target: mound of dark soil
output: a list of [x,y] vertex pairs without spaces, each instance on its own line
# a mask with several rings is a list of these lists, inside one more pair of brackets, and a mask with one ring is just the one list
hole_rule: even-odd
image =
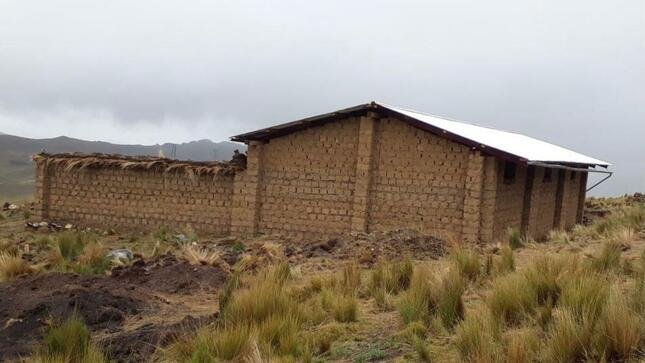
[[141,288],[146,288],[155,291],[176,294],[189,294],[196,291],[215,291],[227,281],[229,274],[223,269],[215,266],[205,265],[192,265],[186,261],[178,259],[171,253],[150,261],[137,260],[130,266],[112,269],[112,278],[125,283],[135,285]]
[[[51,273],[21,278],[9,283],[0,283],[0,362],[30,354],[41,339],[48,326],[53,322],[63,320],[75,312],[81,316],[92,331],[103,331],[109,335],[116,334],[115,339],[124,347],[114,350],[120,357],[133,356],[145,356],[152,348],[146,345],[146,341],[155,342],[165,339],[172,329],[179,329],[172,326],[151,327],[130,333],[122,333],[122,325],[126,318],[143,314],[152,315],[160,312],[160,306],[166,301],[157,294],[188,294],[192,292],[216,290],[226,282],[229,273],[218,267],[201,265],[195,266],[167,254],[151,261],[136,261],[133,265],[114,269],[111,276],[84,276],[68,273]],[[143,339],[141,343],[124,344],[129,339]],[[191,324],[184,324],[182,328],[187,329]],[[117,361],[140,361],[135,359]]]
[[10,284],[0,284],[0,361],[22,355],[28,355],[33,349],[33,345],[40,341],[48,326],[53,322],[63,320],[75,312],[82,316],[89,328],[93,330],[118,328],[127,316],[136,315],[144,308],[150,307],[154,302],[154,298],[110,283],[110,279],[59,273],[42,275],[19,279]]

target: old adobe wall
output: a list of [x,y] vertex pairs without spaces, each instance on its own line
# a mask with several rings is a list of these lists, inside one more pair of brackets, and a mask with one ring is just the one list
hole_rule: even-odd
[[71,221],[85,225],[92,226],[150,229],[162,227],[183,228],[189,224],[198,230],[218,234],[228,234],[231,218],[234,176],[197,176],[192,179],[181,173],[165,173],[153,170],[124,170],[117,168],[90,168],[79,170],[70,170],[52,165],[38,165],[37,194],[41,206],[40,211],[42,218],[54,220]]
[[37,162],[37,200],[42,218],[72,222],[92,226],[150,229],[162,227],[183,228],[189,225],[198,231],[222,235],[235,234],[278,233],[295,236],[328,236],[338,234],[409,228],[446,238],[490,242],[504,238],[506,228],[513,227],[539,239],[553,228],[569,228],[581,219],[586,173],[552,169],[550,178],[544,178],[545,168],[517,164],[514,180],[504,180],[505,161],[417,128],[395,118],[370,113],[304,129],[264,141],[249,142],[246,169],[231,174],[199,175],[143,169],[131,170],[104,167],[71,169],[44,162]]

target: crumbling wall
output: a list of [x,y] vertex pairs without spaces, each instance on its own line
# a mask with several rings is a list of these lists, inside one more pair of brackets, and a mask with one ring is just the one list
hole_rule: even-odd
[[391,118],[383,118],[377,124],[374,167],[370,192],[368,231],[404,228],[412,228],[426,233],[444,237],[451,236],[460,239],[464,206],[464,194],[469,152],[469,148],[411,126],[404,122]]
[[276,232],[297,235],[313,234],[324,235],[349,232],[350,227],[356,168],[356,156],[359,128],[359,118],[349,118],[339,121],[309,128],[269,140],[263,147],[263,159],[259,195],[260,202],[259,211],[258,231],[264,233]]
[[38,193],[41,216],[48,219],[85,225],[109,228],[132,228],[148,230],[164,226],[176,229],[183,229],[189,225],[198,231],[224,235],[229,233],[233,175],[195,175],[189,176],[182,172],[164,172],[153,169],[130,170],[113,167],[70,168],[62,164],[48,163],[44,160],[38,167],[39,180]]

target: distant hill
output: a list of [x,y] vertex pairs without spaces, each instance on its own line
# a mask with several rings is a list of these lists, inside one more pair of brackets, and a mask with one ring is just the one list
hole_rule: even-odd
[[28,197],[33,194],[34,178],[34,165],[30,158],[34,154],[44,150],[50,153],[75,152],[91,153],[96,152],[101,153],[131,155],[158,155],[161,150],[166,157],[172,157],[175,148],[174,159],[203,161],[214,160],[230,160],[233,150],[238,149],[242,150],[245,146],[229,142],[214,142],[206,139],[179,144],[135,145],[124,145],[98,141],[89,141],[71,138],[63,136],[49,139],[32,139],[4,134],[0,132],[0,198],[9,198]]

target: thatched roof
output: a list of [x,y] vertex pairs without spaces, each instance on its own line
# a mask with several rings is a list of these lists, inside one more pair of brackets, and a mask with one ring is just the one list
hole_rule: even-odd
[[58,154],[40,153],[32,156],[32,159],[38,164],[46,163],[48,165],[53,165],[64,168],[67,171],[87,169],[105,169],[110,168],[126,170],[150,170],[159,171],[165,173],[184,173],[191,178],[202,175],[223,176],[227,176],[234,175],[236,172],[244,169],[244,167],[232,162],[215,161],[209,162],[187,161],[178,160],[149,156],[129,156],[114,154],[105,154],[95,153],[91,154],[75,153],[62,153]]

